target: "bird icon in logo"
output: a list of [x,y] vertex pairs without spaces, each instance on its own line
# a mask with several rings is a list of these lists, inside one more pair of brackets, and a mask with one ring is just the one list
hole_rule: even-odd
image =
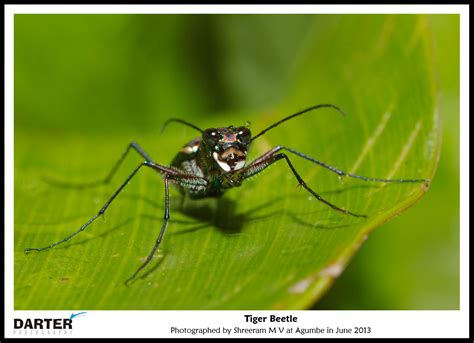
[[76,313],[71,313],[70,320],[71,320],[81,315],[83,315],[87,313],[88,312],[80,312]]

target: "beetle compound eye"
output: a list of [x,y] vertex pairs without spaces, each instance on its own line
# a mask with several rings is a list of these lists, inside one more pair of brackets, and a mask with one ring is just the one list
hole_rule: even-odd
[[219,134],[217,130],[215,129],[207,129],[209,130],[205,130],[205,135],[209,137],[210,138],[218,138]]
[[240,141],[244,143],[248,143],[249,142],[251,137],[251,133],[249,129],[245,127],[240,127],[238,133],[238,137]]
[[203,137],[206,142],[210,144],[208,145],[214,146],[219,140],[220,136],[219,132],[215,129],[211,128],[212,129],[206,129],[204,132]]

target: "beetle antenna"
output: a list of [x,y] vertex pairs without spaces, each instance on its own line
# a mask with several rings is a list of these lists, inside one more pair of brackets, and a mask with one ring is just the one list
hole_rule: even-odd
[[181,119],[175,118],[170,118],[164,123],[161,129],[161,133],[163,132],[170,122],[177,122],[183,124],[192,128],[202,133],[204,131],[193,124],[190,123]]
[[336,110],[340,113],[345,116],[346,114],[343,110],[336,106],[332,104],[320,104],[305,109],[301,111],[286,117],[283,119],[275,123],[262,131],[252,138],[250,142],[251,142],[260,136],[261,136],[271,129],[281,124],[286,121],[303,114],[317,109],[327,107],[332,108]]

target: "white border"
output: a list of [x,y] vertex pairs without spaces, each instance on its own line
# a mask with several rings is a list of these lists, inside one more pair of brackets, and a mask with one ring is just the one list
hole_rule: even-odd
[[[386,337],[395,338],[459,338],[466,337],[468,325],[467,316],[461,311],[312,311],[305,310],[301,311],[89,311],[84,315],[75,319],[72,332],[57,330],[55,334],[50,331],[50,337],[99,338],[110,338],[185,337],[215,338],[220,337],[242,337],[275,338],[279,337],[308,338],[326,338],[330,337],[347,338],[382,338]],[[326,330],[328,326],[334,329],[338,328],[371,327],[370,334],[341,334],[315,333],[304,335],[296,332],[296,328],[303,328],[307,329],[316,327]],[[71,312],[65,311],[15,311],[15,318],[70,318]],[[244,316],[249,314],[259,317],[267,317],[273,314],[279,317],[285,317],[290,316],[297,317],[297,323],[273,323],[267,318],[265,323],[254,324],[246,321]],[[198,334],[171,334],[171,327],[194,329],[207,328],[216,329],[220,328],[220,333]],[[23,332],[13,337],[46,337],[47,335],[35,330],[18,330]],[[242,329],[267,329],[266,333],[245,334],[247,333],[235,334],[235,327]],[[270,327],[292,329],[292,333],[275,334],[267,332]],[[11,338],[12,323],[5,327],[6,334]],[[223,328],[232,330],[232,335],[225,334]]]
[[460,307],[462,311],[467,310],[467,317],[469,313],[469,225],[470,221],[469,210],[469,112],[469,16],[469,7],[460,15],[460,157],[460,252]]
[[402,6],[398,5],[16,5],[12,6],[7,6],[15,13],[21,14],[28,13],[74,13],[91,14],[112,13],[116,14],[121,13],[133,14],[148,13],[175,14],[219,14],[223,13],[230,14],[252,14],[256,13],[267,14],[299,14],[316,13],[320,14],[337,13],[372,14],[392,13],[409,14],[415,13],[446,14],[457,14],[461,12],[468,12],[468,7],[464,5],[406,5]]
[[[353,335],[337,337],[469,337],[469,149],[469,5],[463,5],[253,5],[249,6],[239,5],[5,5],[5,178],[5,244],[5,279],[5,337],[46,337],[41,335],[13,335],[13,318],[69,317],[71,313],[62,311],[13,311],[13,255],[13,212],[14,159],[13,114],[13,18],[16,13],[89,13],[234,13],[368,13],[372,14],[387,13],[419,13],[460,14],[460,43],[461,72],[460,76],[461,144],[461,181],[460,274],[460,311],[276,311],[90,311],[80,319],[76,319],[74,330],[71,334],[50,333],[52,337],[204,337],[200,335],[172,335],[169,330],[170,326],[185,327],[235,327],[248,328],[276,326],[293,327],[332,327],[371,326],[375,331],[368,335]],[[245,323],[244,314],[267,316],[274,314],[280,316],[293,315],[298,317],[298,323],[272,323],[257,324]],[[231,337],[275,337],[275,334],[259,335],[242,334]],[[300,337],[336,337],[329,334],[314,334]],[[205,337],[229,337],[216,334]],[[278,336],[293,336],[285,333]]]
[[4,82],[5,102],[5,113],[4,117],[5,123],[5,183],[4,187],[5,191],[4,197],[5,210],[5,221],[4,240],[5,244],[4,251],[5,281],[5,324],[7,320],[7,317],[11,318],[13,314],[13,289],[14,284],[13,269],[14,256],[13,245],[14,239],[13,235],[14,229],[14,221],[13,217],[14,211],[14,126],[14,109],[13,100],[14,81],[13,54],[14,54],[13,43],[14,38],[13,33],[13,13],[6,5],[4,14],[5,36],[5,59],[4,72],[5,78]]

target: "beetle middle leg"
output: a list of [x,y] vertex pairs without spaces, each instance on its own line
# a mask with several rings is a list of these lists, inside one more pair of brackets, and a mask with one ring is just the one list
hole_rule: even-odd
[[169,212],[169,196],[168,181],[170,178],[180,183],[184,186],[188,185],[190,187],[204,186],[208,183],[206,179],[192,175],[183,173],[171,168],[160,165],[150,161],[144,161],[132,172],[96,214],[84,224],[76,231],[61,240],[41,248],[27,248],[23,251],[26,253],[33,251],[43,251],[48,250],[60,244],[68,241],[78,234],[83,231],[100,216],[104,214],[112,202],[120,193],[124,188],[143,166],[149,167],[157,171],[164,176],[165,186],[165,205],[164,222],[162,226],[157,240],[151,252],[145,261],[132,277],[126,280],[127,282],[134,278],[150,261],[157,249],[162,239],[170,217]]
[[135,273],[124,282],[126,284],[135,278],[141,270],[145,268],[149,263],[153,257],[160,244],[167,226],[170,217],[169,212],[169,192],[168,183],[169,177],[167,174],[164,178],[165,188],[165,205],[164,220],[157,239],[151,251],[143,263],[135,272]]

